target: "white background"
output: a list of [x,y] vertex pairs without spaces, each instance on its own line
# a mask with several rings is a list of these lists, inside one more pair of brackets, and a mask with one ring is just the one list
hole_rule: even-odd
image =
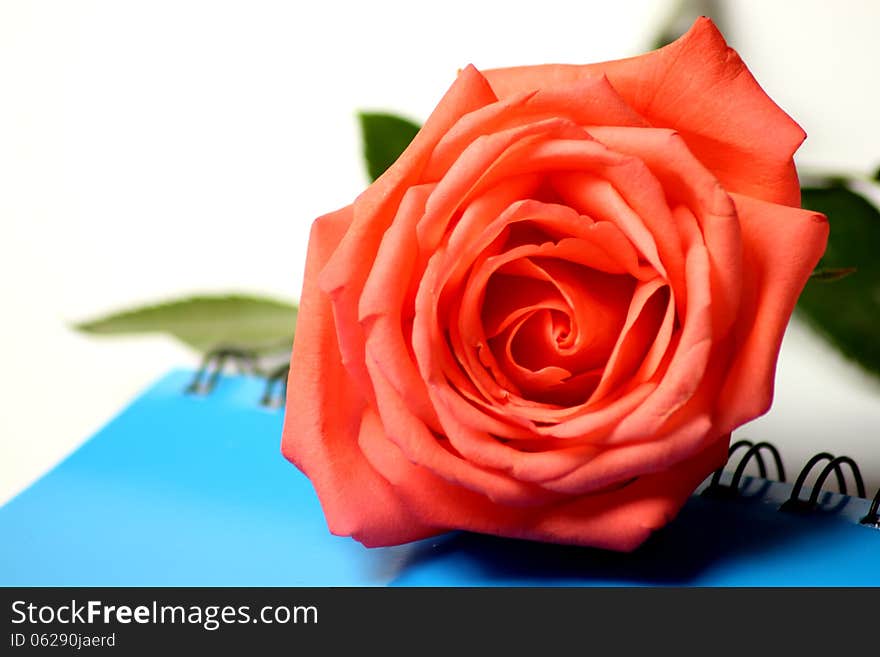
[[[462,66],[472,61],[478,68],[557,61],[579,63],[627,56],[645,50],[674,4],[671,0],[496,2],[289,2],[1,0],[0,7],[0,284],[2,288],[0,351],[0,503],[22,488],[80,443],[148,383],[172,367],[196,365],[196,354],[160,336],[95,339],[76,335],[69,324],[133,305],[198,292],[235,290],[295,299],[301,286],[308,227],[313,217],[348,203],[365,186],[354,113],[359,108],[391,109],[423,120]],[[880,21],[880,2],[742,1],[722,3],[726,32],[764,87],[811,134],[798,160],[803,167],[838,168],[864,173],[880,164],[876,31]],[[790,470],[796,470],[814,450],[825,449],[857,458],[874,487],[880,484],[880,385],[838,357],[803,327],[791,326],[781,358],[775,407],[768,416],[738,431],[739,436],[772,441],[781,447]]]

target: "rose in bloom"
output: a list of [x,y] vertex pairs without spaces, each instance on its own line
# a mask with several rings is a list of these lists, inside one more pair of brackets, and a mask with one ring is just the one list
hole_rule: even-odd
[[765,93],[709,20],[700,18],[685,36],[665,48],[635,58],[590,65],[546,65],[485,71],[465,67],[400,159],[349,206],[318,219],[312,227],[289,388],[282,452],[312,479],[332,533],[352,536],[369,546],[396,544],[454,529],[630,551],[671,519],[705,476],[725,462],[731,430],[769,409],[780,339],[801,290],[827,244],[826,217],[800,208],[799,185],[792,158],[805,133]]

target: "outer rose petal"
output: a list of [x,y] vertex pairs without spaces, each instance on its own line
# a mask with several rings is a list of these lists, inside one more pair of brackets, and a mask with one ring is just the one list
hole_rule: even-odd
[[300,313],[293,350],[288,390],[297,392],[288,396],[282,442],[282,453],[308,475],[316,489],[331,531],[340,535],[352,535],[367,545],[401,543],[434,534],[437,530],[417,520],[403,506],[389,484],[368,463],[358,448],[357,439],[365,404],[341,363],[329,299],[317,287],[316,276],[352,221],[351,206],[317,219],[311,230]]
[[433,149],[444,134],[465,114],[497,100],[485,79],[472,65],[462,71],[417,135],[397,161],[376,181],[361,194],[353,205],[353,218],[350,226],[320,273],[316,272],[320,288],[331,296],[342,361],[352,376],[352,384],[357,385],[365,397],[371,397],[371,391],[365,364],[365,336],[358,320],[358,300],[371,269],[372,259],[365,254],[376,254],[384,233],[394,218],[397,207],[408,187],[419,182],[418,178]]
[[721,437],[689,459],[661,472],[641,477],[628,486],[615,491],[578,498],[547,513],[531,530],[552,537],[553,542],[586,544],[622,551],[632,551],[640,545],[655,531],[671,521],[706,475],[724,464],[728,456],[729,435]]
[[361,445],[367,457],[394,485],[397,493],[414,515],[426,524],[539,541],[586,545],[621,551],[631,551],[643,543],[652,532],[668,523],[677,513],[706,475],[726,462],[729,435],[720,437],[694,456],[664,471],[643,476],[623,487],[575,498],[570,501],[538,508],[497,504],[480,494],[446,481],[425,468],[409,461],[396,446],[386,438],[376,414],[367,413],[364,421],[370,428],[361,435]]
[[680,132],[693,152],[718,178],[728,191],[741,193],[772,202],[793,206],[800,205],[799,183],[792,159],[793,154],[805,137],[803,130],[767,96],[736,53],[728,47],[722,35],[708,18],[699,18],[684,36],[664,48],[632,58],[596,64],[527,66],[484,71],[486,77],[499,98],[530,90],[568,86],[586,76],[604,74],[622,97],[655,127],[673,128]]
[[826,216],[811,211],[778,206],[735,194],[733,198],[741,221],[744,250],[744,282],[737,343],[733,350],[736,355],[718,402],[719,413],[718,426],[732,428],[764,413],[770,408],[776,362],[784,331],[799,295],[825,249],[829,230]]

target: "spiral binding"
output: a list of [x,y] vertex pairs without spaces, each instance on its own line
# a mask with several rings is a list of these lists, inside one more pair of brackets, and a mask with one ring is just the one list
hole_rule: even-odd
[[272,408],[280,407],[284,405],[286,397],[288,376],[290,369],[290,363],[285,363],[266,375],[266,387],[260,403],[264,406]]
[[871,526],[880,530],[880,490],[879,488],[874,497],[868,512],[865,517],[860,520],[861,524]]
[[[833,473],[836,479],[839,492],[843,497],[848,495],[848,485],[844,470],[844,466],[849,469],[855,488],[855,497],[866,498],[866,490],[860,470],[856,462],[848,456],[835,456],[827,452],[822,452],[811,457],[800,471],[787,500],[779,507],[780,511],[798,513],[812,512],[820,508],[819,496],[828,477]],[[777,473],[777,481],[785,483],[786,477],[780,453],[772,444],[765,442],[753,443],[747,440],[740,440],[729,447],[727,466],[738,452],[745,449],[745,454],[740,458],[728,484],[722,484],[722,477],[724,466],[715,471],[701,495],[713,498],[730,498],[743,495],[741,487],[746,468],[751,461],[755,460],[760,479],[766,479],[768,472],[763,453],[768,453],[772,458]],[[878,490],[873,499],[866,515],[859,520],[860,524],[880,529],[880,490]],[[822,462],[827,462],[816,478],[809,497],[802,499],[801,495],[807,479],[812,471]]]
[[198,370],[185,390],[187,394],[205,395],[210,394],[217,385],[222,374],[229,364],[233,364],[238,374],[248,374],[265,377],[266,385],[259,404],[268,408],[278,408],[284,405],[287,388],[287,382],[290,366],[289,361],[266,373],[258,367],[258,357],[255,351],[232,346],[223,346],[211,350],[206,353]]
[[[810,459],[801,471],[789,499],[781,508],[781,510],[799,512],[813,510],[818,504],[818,496],[828,476],[833,472],[835,473],[840,493],[846,495],[848,491],[846,481],[841,466],[848,465],[856,485],[857,495],[862,498],[866,496],[864,484],[858,466],[851,458],[844,456],[836,457],[829,453],[824,452],[815,455]],[[799,497],[804,484],[811,471],[822,461],[828,461],[828,463],[818,476],[809,499],[805,501]]]
[[709,485],[703,494],[707,496],[718,497],[732,497],[740,494],[740,487],[741,481],[749,462],[753,459],[757,462],[760,478],[767,478],[767,471],[762,452],[767,450],[773,458],[776,469],[778,481],[785,482],[786,476],[780,453],[772,444],[765,442],[753,443],[747,440],[740,440],[729,447],[729,459],[738,451],[743,448],[747,448],[736,469],[729,485],[721,485],[721,478],[724,468],[719,468],[713,475]]

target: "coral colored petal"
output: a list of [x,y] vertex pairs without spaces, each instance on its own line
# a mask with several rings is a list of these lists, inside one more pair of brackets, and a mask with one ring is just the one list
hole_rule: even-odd
[[688,250],[686,272],[687,277],[688,301],[686,312],[681,319],[682,327],[679,340],[656,390],[632,413],[622,420],[612,434],[610,442],[640,441],[644,436],[655,436],[668,419],[694,396],[705,374],[712,348],[712,321],[708,255],[702,243],[693,243]]
[[[430,255],[426,270],[433,269],[434,289],[442,295],[439,304],[442,311],[447,310],[450,302],[456,299],[474,261],[479,255],[490,251],[494,253],[503,250],[507,237],[504,232],[512,223],[518,220],[520,213],[519,209],[537,202],[529,200],[530,196],[537,191],[542,182],[540,175],[528,175],[506,179],[470,201],[463,209],[461,216],[448,236],[444,246]],[[532,219],[533,215],[524,213],[523,220]]]
[[447,440],[434,435],[407,408],[396,392],[384,379],[373,363],[367,364],[376,386],[376,396],[382,432],[388,440],[398,446],[407,459],[413,463],[423,466],[449,482],[476,492],[494,501],[505,504],[532,506],[557,500],[559,496],[529,482],[519,481],[502,472],[481,467],[464,459],[452,449],[448,449],[441,444]]
[[[419,289],[413,335],[414,352],[423,376],[428,380],[441,381],[445,375],[468,399],[484,407],[473,388],[479,389],[485,400],[505,398],[511,393],[517,394],[516,388],[495,365],[487,346],[483,328],[479,320],[481,296],[463,300],[454,298],[459,294],[450,292],[459,286],[470,265],[470,258],[482,253],[483,259],[494,251],[488,251],[509,223],[529,219],[544,222],[562,221],[570,229],[591,236],[589,220],[579,217],[568,208],[529,201],[512,203],[495,219],[496,214],[505,203],[535,183],[530,177],[512,179],[513,185],[501,185],[476,198],[464,213],[447,244],[430,259]],[[439,317],[449,317],[450,342],[470,376],[466,376],[449,352],[441,335]],[[471,318],[472,326],[459,330],[458,316]],[[479,294],[482,286],[469,286],[470,290]],[[491,219],[490,226],[481,231],[481,226]],[[462,335],[468,336],[469,346],[464,345]],[[496,417],[505,415],[496,409]],[[496,427],[496,418],[488,422]],[[517,436],[521,430],[515,429],[513,433]],[[503,430],[503,435],[513,437]]]
[[393,312],[401,316],[406,299],[410,277],[422,273],[415,270],[418,258],[418,252],[414,245],[417,223],[424,213],[427,202],[437,185],[432,183],[412,186],[408,189],[403,198],[391,224],[383,235],[358,303],[358,317],[360,321],[372,316]]
[[352,213],[350,207],[318,219],[312,226],[298,323],[292,358],[294,364],[289,377],[287,403],[281,448],[284,456],[295,464],[310,478],[319,496],[330,530],[338,535],[352,535],[368,545],[376,545],[411,541],[437,532],[436,528],[419,521],[404,508],[386,480],[371,467],[359,450],[356,439],[365,405],[340,361],[329,300],[315,285],[317,273],[338,243],[351,220]]
[[426,524],[533,540],[590,546],[627,552],[641,544],[649,535],[672,519],[693,491],[707,475],[726,461],[729,435],[716,439],[705,449],[665,471],[646,475],[625,486],[564,502],[537,508],[510,506],[493,503],[485,497],[461,487],[455,486],[394,453],[387,445],[363,443],[362,447],[370,462],[389,479],[403,502]]
[[541,89],[526,91],[511,95],[462,117],[438,143],[424,172],[424,180],[439,180],[472,141],[481,136],[553,117],[566,118],[579,125],[648,126],[647,122],[626,104],[603,76],[580,78],[564,88]]
[[596,219],[610,221],[618,225],[640,251],[642,256],[661,274],[668,278],[675,294],[681,296],[680,303],[684,303],[683,277],[684,254],[668,204],[665,191],[657,178],[641,159],[615,152],[596,142],[554,140],[541,144],[530,153],[529,166],[554,166],[560,169],[570,169],[577,172],[554,176],[553,185],[575,209]]
[[668,294],[664,297],[661,292],[668,289],[663,280],[658,277],[650,281],[642,283],[635,288],[623,327],[615,335],[619,336],[607,363],[600,381],[589,401],[596,401],[600,400],[634,374],[644,360],[651,346],[656,340],[663,321],[663,314],[669,301]]
[[783,334],[798,297],[825,249],[829,229],[828,220],[822,215],[811,211],[770,204],[735,194],[733,198],[742,226],[744,258],[744,274],[740,329],[735,336],[734,361],[718,401],[718,426],[733,428],[766,412],[772,400],[775,366]]
[[411,187],[406,193],[394,221],[385,234],[360,299],[359,310],[360,321],[365,333],[365,357],[374,361],[394,388],[403,396],[414,413],[431,428],[439,431],[439,422],[428,397],[426,386],[416,367],[409,348],[409,335],[404,323],[412,317],[412,302],[407,303],[408,288],[419,256],[413,247],[415,236],[415,226],[424,209],[424,205],[434,186],[430,184]]
[[495,274],[487,283],[485,300],[482,307],[481,320],[488,338],[496,337],[503,332],[512,324],[539,309],[555,310],[563,313],[568,309],[568,305],[555,287],[549,282],[526,277]]
[[519,445],[525,445],[526,441],[507,443],[484,431],[474,428],[458,413],[453,405],[446,405],[450,400],[449,396],[441,395],[437,397],[439,406],[438,411],[444,419],[444,429],[454,447],[464,458],[488,468],[503,471],[518,480],[538,483],[559,477],[575,468],[580,463],[596,455],[602,449],[588,444],[575,444],[571,442],[556,444],[551,439],[540,439],[535,446],[536,451],[521,450]]
[[739,223],[732,200],[716,179],[691,152],[681,136],[671,130],[619,128],[596,128],[589,130],[594,137],[614,150],[639,157],[660,181],[668,197],[686,206],[695,216],[708,251],[711,269],[714,331],[717,336],[725,334],[734,321],[738,312],[742,266],[742,248]]
[[653,126],[677,129],[694,153],[719,179],[727,190],[786,205],[799,206],[800,196],[798,180],[791,157],[805,137],[803,130],[767,96],[736,53],[729,48],[711,20],[700,17],[683,37],[663,48],[634,58],[588,65],[547,65],[488,70],[484,74],[499,97],[546,88],[560,88],[576,83],[585,76],[604,74],[627,103]]
[[423,252],[430,252],[436,249],[447,232],[449,224],[456,210],[472,198],[481,185],[487,187],[509,176],[499,176],[493,172],[499,164],[515,158],[515,154],[530,149],[534,142],[555,139],[592,140],[582,128],[567,119],[553,118],[482,136],[471,142],[439,182],[427,205],[425,214],[418,226],[418,245]]
[[551,540],[555,542],[588,545],[622,551],[631,551],[643,543],[651,534],[671,521],[706,476],[726,462],[729,439],[728,435],[714,439],[707,447],[690,458],[662,471],[640,477],[628,486],[613,491],[580,497],[556,507],[528,529],[529,536],[538,540]]
[[695,416],[671,433],[648,438],[636,443],[607,448],[598,453],[594,458],[585,460],[563,476],[551,481],[542,482],[543,487],[568,495],[588,494],[618,482],[650,473],[667,470],[705,448],[714,438],[711,418],[705,413]]
[[552,247],[540,248],[541,257],[531,257],[527,259],[540,269],[559,291],[568,304],[570,320],[567,324],[567,335],[556,335],[560,361],[577,371],[600,366],[607,360],[625,320],[628,304],[637,283],[632,277],[608,274],[594,269],[579,262],[582,240],[563,240]]
[[[499,255],[476,261],[458,308],[453,308],[450,319],[450,339],[460,364],[478,386],[490,392],[482,382],[481,369],[488,368],[500,386],[513,382],[512,392],[533,391],[543,386],[555,386],[571,376],[601,364],[607,356],[625,314],[625,303],[632,291],[632,280],[627,277],[609,275],[570,264],[553,256],[564,256],[573,253],[564,240],[559,246],[550,242],[540,245],[526,244]],[[518,285],[513,285],[509,291],[500,290],[489,297],[505,296],[504,305],[512,304],[511,310],[539,301],[543,309],[561,311],[572,317],[575,344],[567,348],[559,347],[546,368],[536,375],[505,358],[509,344],[502,348],[501,365],[488,347],[482,308],[488,291],[494,290],[492,282],[506,278],[497,274],[513,266],[509,273],[516,275],[516,266],[525,277],[522,290],[526,293],[539,291],[528,281],[530,276],[557,289],[557,295],[546,287],[541,297],[520,297]],[[572,381],[580,392],[568,390],[561,405],[570,405],[573,398],[588,398],[582,385],[595,380],[593,376]],[[541,266],[532,263],[528,256],[543,256]],[[489,316],[492,332],[501,328],[494,323],[498,318]],[[517,328],[528,319],[518,312]],[[541,399],[549,403],[553,394],[542,394]],[[500,318],[503,325],[513,321],[509,316]],[[489,298],[490,314],[498,311]],[[544,206],[545,212],[559,206]]]
[[[571,372],[557,365],[552,365],[552,355],[548,353],[552,336],[546,335],[546,310],[524,316],[510,326],[498,339],[492,341],[500,344],[493,349],[501,366],[528,398],[533,398],[537,393],[541,398],[535,400],[545,403],[558,404],[555,400],[545,399],[549,390],[558,386],[571,377]],[[517,346],[523,347],[526,351],[516,350]],[[513,344],[519,340],[520,345]]]
[[650,380],[655,374],[669,354],[673,338],[676,317],[675,308],[675,301],[670,292],[670,294],[661,323],[655,334],[654,339],[638,370],[633,377],[633,381],[642,382]]
[[418,175],[437,142],[462,115],[497,100],[485,79],[474,67],[470,66],[462,70],[453,84],[407,149],[390,168],[355,201],[351,225],[318,275],[318,286],[330,295],[333,305],[336,330],[343,363],[352,376],[352,381],[367,398],[372,394],[364,362],[365,341],[362,329],[358,322],[358,300],[372,264],[371,254],[376,254],[383,235],[392,220],[398,205],[408,187],[418,182]]
[[[444,273],[437,283],[445,295],[463,283],[468,267],[509,229],[526,222],[547,234],[547,240],[556,239],[555,251],[559,257],[608,273],[628,273],[638,279],[652,278],[656,273],[640,264],[636,249],[623,232],[610,221],[595,222],[589,217],[579,214],[567,206],[527,199],[516,200],[536,188],[534,177],[513,178],[517,186],[506,185],[493,188],[473,201],[466,209],[450,235],[443,259],[435,258],[432,266],[442,269]],[[508,249],[516,245],[506,244]]]
[[538,434],[565,439],[577,439],[584,440],[603,439],[622,421],[637,409],[657,388],[657,382],[649,381],[631,387],[596,403],[587,403],[574,409],[569,409],[558,415],[545,413],[547,420],[556,420],[555,424],[540,428]]
[[627,204],[610,182],[590,173],[568,173],[554,176],[553,181],[554,186],[562,195],[566,202],[579,211],[593,217],[598,221],[607,222],[617,227],[637,249],[639,256],[648,262],[661,275],[667,275],[666,264],[661,258],[655,237],[638,214]]

